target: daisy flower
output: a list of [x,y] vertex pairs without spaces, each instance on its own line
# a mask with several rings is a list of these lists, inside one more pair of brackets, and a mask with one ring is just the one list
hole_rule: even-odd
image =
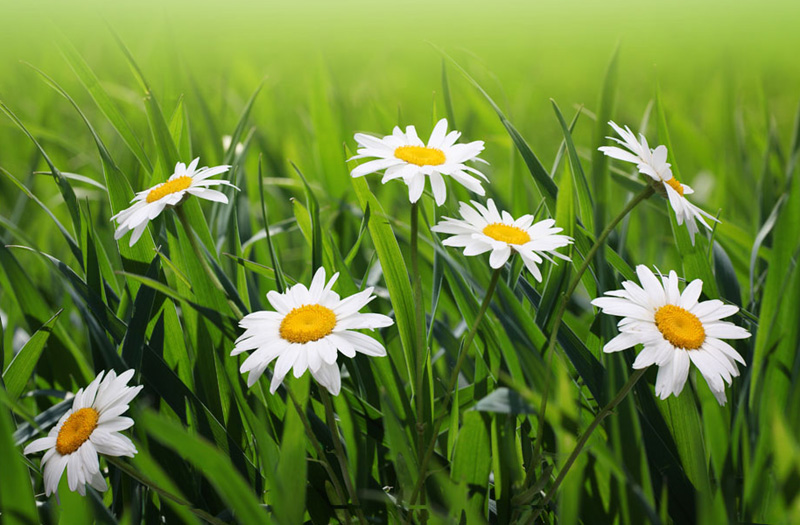
[[477,157],[484,148],[484,141],[478,141],[462,144],[455,144],[462,133],[455,131],[447,132],[448,123],[446,119],[441,119],[435,126],[426,145],[418,136],[414,126],[407,126],[404,134],[399,127],[394,127],[393,134],[380,139],[366,134],[358,133],[354,137],[359,145],[356,155],[348,160],[378,157],[351,170],[351,177],[359,177],[385,169],[382,183],[400,178],[408,185],[411,204],[417,202],[422,194],[425,186],[425,176],[429,177],[436,205],[442,205],[446,198],[446,187],[443,175],[449,176],[473,192],[481,196],[485,193],[480,180],[473,175],[488,181],[485,174],[464,164],[469,161],[486,162]]
[[199,158],[195,158],[188,167],[183,163],[177,162],[174,172],[166,182],[144,191],[138,192],[132,200],[133,205],[113,216],[111,220],[116,220],[118,224],[114,237],[117,241],[129,231],[133,231],[129,245],[133,246],[139,239],[143,233],[149,221],[155,218],[167,207],[173,207],[179,205],[189,194],[205,199],[218,202],[227,203],[228,199],[226,194],[208,187],[218,185],[226,185],[234,187],[228,180],[207,180],[213,176],[227,172],[231,166],[223,165],[210,168],[204,167],[197,169]]
[[554,262],[547,253],[565,260],[570,258],[554,250],[572,243],[571,237],[557,234],[563,230],[554,226],[555,220],[547,219],[533,224],[533,215],[525,215],[515,220],[507,211],[499,212],[493,200],[489,199],[486,207],[472,200],[474,208],[461,201],[459,211],[464,220],[446,218],[430,229],[433,231],[453,235],[442,242],[445,246],[464,247],[464,255],[471,256],[491,251],[490,266],[495,269],[502,267],[514,251],[520,255],[525,265],[540,283],[543,277],[537,265],[543,262],[543,258]]
[[358,352],[371,356],[386,356],[386,350],[377,340],[355,330],[389,327],[394,322],[387,315],[358,312],[374,298],[372,286],[343,300],[331,289],[338,276],[338,272],[326,283],[325,268],[318,268],[308,289],[300,282],[282,294],[271,290],[266,296],[276,311],[258,311],[245,316],[239,323],[246,330],[237,340],[231,356],[255,349],[244,361],[239,369],[241,373],[249,372],[247,382],[249,387],[255,384],[270,363],[276,359],[269,392],[274,393],[291,368],[297,379],[308,369],[314,379],[334,395],[338,395],[341,387],[341,378],[337,360],[338,351],[351,359]]
[[671,164],[666,162],[668,150],[662,144],[651,150],[645,137],[640,134],[640,141],[627,126],[623,129],[611,121],[609,123],[622,139],[606,137],[622,145],[625,149],[614,146],[606,146],[597,148],[607,156],[637,165],[639,172],[652,178],[658,192],[668,198],[671,206],[675,212],[678,225],[685,223],[690,235],[693,245],[695,234],[699,231],[695,219],[709,229],[712,229],[703,217],[719,222],[716,218],[689,202],[684,195],[695,192],[688,185],[680,183],[674,176],[671,170]]
[[591,302],[608,315],[624,317],[618,324],[620,334],[605,345],[604,352],[615,352],[641,344],[645,347],[636,357],[633,368],[640,369],[656,364],[659,368],[655,391],[661,399],[680,394],[688,377],[690,362],[694,363],[707,382],[719,403],[723,406],[726,401],[724,382],[730,383],[739,373],[736,362],[746,365],[739,353],[722,339],[745,339],[751,335],[746,329],[720,319],[734,315],[739,310],[736,306],[724,304],[721,300],[698,301],[702,290],[702,281],[697,279],[688,284],[683,291],[679,291],[677,274],[673,271],[659,281],[653,272],[643,264],[635,268],[642,286],[628,280],[622,283],[624,289],[606,292],[607,297],[596,298]]
[[63,473],[66,467],[69,489],[85,496],[85,483],[89,484],[98,491],[108,490],[99,465],[98,454],[133,457],[137,451],[130,439],[118,433],[133,426],[133,419],[121,416],[128,408],[128,404],[141,390],[142,386],[130,387],[126,386],[135,370],[128,370],[118,376],[113,370],[105,374],[101,372],[85,389],[81,389],[74,395],[72,408],[62,416],[46,437],[35,440],[24,449],[25,455],[47,450],[41,461],[46,496],[56,492]]

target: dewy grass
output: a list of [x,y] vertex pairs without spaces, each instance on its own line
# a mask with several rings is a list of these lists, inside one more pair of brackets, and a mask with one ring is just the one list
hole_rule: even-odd
[[[134,515],[153,522],[470,523],[703,522],[800,523],[798,416],[800,412],[798,349],[800,190],[797,179],[800,126],[792,91],[800,75],[786,52],[800,35],[786,32],[795,13],[726,5],[726,23],[740,26],[732,60],[714,51],[713,43],[726,41],[704,6],[645,6],[664,31],[623,27],[627,9],[603,4],[616,18],[573,21],[573,43],[582,52],[550,52],[561,30],[556,7],[529,7],[505,16],[497,4],[446,12],[433,3],[410,25],[413,9],[386,16],[374,34],[355,26],[378,7],[334,15],[339,8],[320,4],[303,25],[242,7],[214,13],[215,30],[197,39],[198,21],[211,12],[202,2],[185,11],[166,37],[150,11],[135,36],[114,31],[146,8],[106,12],[111,32],[64,22],[56,44],[18,10],[7,13],[0,81],[7,126],[0,126],[0,298],[2,377],[0,400],[0,513],[28,523],[120,520]],[[647,37],[648,46],[623,44],[605,83],[600,67],[613,51],[610,33]],[[431,39],[446,55],[414,39],[429,20],[446,20]],[[673,10],[682,9],[682,34],[702,26],[703,34],[674,43]],[[53,15],[66,22],[81,14],[53,4]],[[490,36],[466,42],[465,27]],[[762,90],[764,72],[783,80]],[[526,16],[538,9],[536,32]],[[18,67],[20,57],[39,68]]]

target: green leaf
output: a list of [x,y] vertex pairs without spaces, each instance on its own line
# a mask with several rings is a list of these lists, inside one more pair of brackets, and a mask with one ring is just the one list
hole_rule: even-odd
[[249,483],[245,481],[233,466],[229,457],[206,440],[189,432],[178,423],[155,412],[148,410],[139,414],[136,420],[138,427],[158,441],[170,448],[194,466],[211,484],[222,498],[230,507],[239,523],[263,523],[268,521],[268,517],[255,496]]
[[123,140],[126,146],[149,174],[154,170],[152,164],[134,131],[125,119],[102,86],[96,75],[80,54],[68,40],[64,38],[59,40],[59,48],[70,66],[102,112]]
[[521,135],[486,91],[468,74],[466,70],[447,54],[440,50],[443,55],[452,62],[455,66],[484,97],[496,113],[501,122],[506,129],[517,149],[520,153],[537,186],[545,200],[547,207],[551,210],[555,210],[555,201],[558,190],[550,175]]
[[365,178],[350,178],[354,188],[360,204],[363,210],[370,209],[371,213],[368,228],[379,259],[394,310],[396,323],[404,352],[404,357],[398,361],[406,364],[409,382],[413,376],[414,346],[415,315],[413,299],[409,276],[402,253],[392,231],[384,209],[369,189]]
[[594,203],[590,192],[588,183],[579,157],[573,141],[570,129],[555,101],[551,98],[551,103],[558,119],[564,136],[569,157],[576,195],[581,219],[584,225],[589,232],[594,232]]
[[14,427],[9,410],[5,406],[8,400],[6,391],[0,386],[0,455],[3,459],[2,478],[0,485],[0,507],[2,511],[3,523],[10,525],[33,525],[40,522],[35,500],[29,471],[21,452],[12,438]]
[[7,394],[11,400],[17,399],[30,379],[44,347],[51,333],[54,324],[64,310],[60,310],[40,328],[31,337],[14,358],[3,373],[2,377],[6,387]]

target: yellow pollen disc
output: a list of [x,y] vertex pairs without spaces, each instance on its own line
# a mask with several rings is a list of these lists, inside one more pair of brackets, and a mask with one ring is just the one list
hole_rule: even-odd
[[445,154],[439,149],[420,146],[402,146],[395,149],[394,156],[399,159],[418,166],[424,166],[429,165],[433,166],[445,164],[446,160]]
[[700,348],[704,341],[706,336],[705,331],[701,322],[698,317],[681,307],[674,305],[665,305],[657,310],[655,314],[655,322],[657,327],[665,339],[671,343],[674,347],[690,350],[695,350]]
[[487,226],[481,231],[486,235],[498,241],[518,245],[524,244],[530,241],[530,235],[525,231],[517,227],[501,223],[494,223]]
[[336,316],[332,310],[322,305],[315,304],[313,305],[305,305],[295,308],[286,315],[281,323],[279,331],[282,338],[293,343],[304,343],[318,340],[330,334],[336,326]]
[[58,434],[56,444],[56,451],[63,456],[70,454],[78,450],[83,443],[88,440],[90,436],[97,426],[99,414],[94,408],[82,408],[70,415],[63,425]]
[[672,177],[672,178],[666,181],[666,183],[682,196],[684,195],[684,191],[682,186],[681,184],[676,178]]
[[156,187],[149,192],[146,198],[147,203],[152,203],[166,196],[186,189],[191,187],[192,177],[188,176],[181,176],[164,183]]

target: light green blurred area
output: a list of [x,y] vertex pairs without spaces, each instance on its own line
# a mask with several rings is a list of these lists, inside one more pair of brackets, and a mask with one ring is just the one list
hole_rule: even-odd
[[[0,34],[0,97],[52,149],[61,169],[99,178],[100,172],[92,141],[75,114],[22,60],[40,68],[62,85],[88,114],[116,155],[131,157],[104,120],[58,51],[56,35],[66,36],[89,63],[144,141],[148,141],[141,91],[112,35],[116,33],[132,52],[168,115],[183,95],[193,132],[193,149],[208,163],[221,161],[221,135],[230,134],[248,97],[264,78],[265,84],[250,121],[264,139],[248,158],[251,168],[266,145],[284,170],[268,169],[268,176],[293,176],[287,162],[294,161],[336,198],[349,189],[345,167],[331,171],[331,157],[357,130],[388,134],[394,125],[416,124],[424,135],[432,126],[434,103],[438,117],[444,114],[441,77],[444,51],[465,67],[496,100],[548,168],[552,164],[562,137],[549,100],[554,99],[569,119],[581,105],[587,110],[574,131],[577,145],[588,162],[596,107],[604,74],[615,49],[619,48],[619,70],[615,121],[638,128],[659,84],[673,133],[674,150],[684,181],[697,187],[696,202],[753,234],[769,210],[753,204],[768,127],[773,125],[784,147],[788,147],[800,86],[795,49],[800,49],[800,4],[792,2],[549,2],[321,2],[160,2],[148,0],[137,2],[3,2],[3,30]],[[451,64],[448,69],[457,124],[468,140],[485,139],[494,195],[510,202],[518,180],[526,181],[527,206],[535,207],[540,200],[526,178],[511,175],[525,172],[504,129],[488,105]],[[0,125],[0,165],[16,174],[29,172],[34,150],[6,119]],[[217,122],[215,138],[204,128],[200,96]],[[333,119],[332,132],[319,137],[320,112]],[[47,180],[44,193],[57,194]]]

